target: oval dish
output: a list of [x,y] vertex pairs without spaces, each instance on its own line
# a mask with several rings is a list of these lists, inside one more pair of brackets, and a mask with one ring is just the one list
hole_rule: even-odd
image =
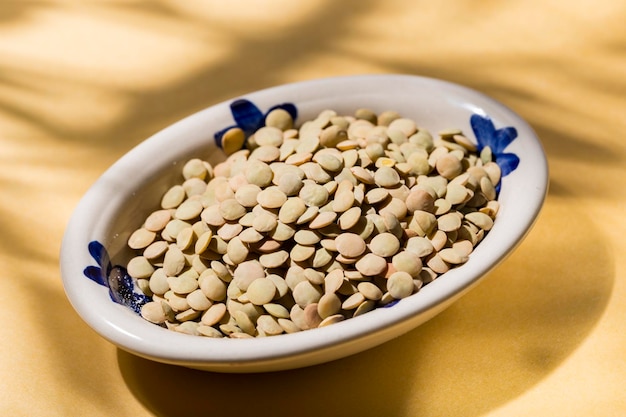
[[[449,82],[408,75],[365,75],[323,79],[284,85],[248,94],[241,101],[231,100],[215,105],[179,121],[146,140],[126,154],[103,174],[80,201],[68,225],[61,248],[61,272],[67,297],[82,319],[100,335],[122,349],[142,357],[165,363],[218,372],[261,372],[289,369],[327,362],[371,348],[407,332],[436,315],[460,297],[510,254],[530,230],[544,202],[548,181],[547,161],[540,142],[528,124],[508,108],[481,93]],[[277,336],[244,340],[208,338],[177,333],[145,321],[137,312],[145,299],[122,269],[132,254],[125,246],[129,235],[158,204],[163,193],[178,180],[183,162],[195,156],[215,164],[226,157],[219,147],[223,129],[236,124],[251,129],[263,122],[258,118],[277,104],[297,113],[297,122],[312,119],[323,109],[332,109],[342,114],[353,114],[357,108],[368,108],[375,111],[394,110],[434,133],[449,127],[460,128],[470,140],[490,146],[507,176],[502,177],[498,198],[501,208],[492,229],[475,249],[467,263],[444,274],[413,295],[387,308],[380,308],[358,317],[322,328]],[[243,104],[253,110],[252,115],[238,113],[237,106]]]

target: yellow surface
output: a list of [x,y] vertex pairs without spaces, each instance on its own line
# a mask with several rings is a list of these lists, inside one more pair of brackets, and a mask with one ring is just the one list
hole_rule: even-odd
[[[2,353],[0,360],[0,414],[8,416],[246,416],[626,416],[626,219],[626,172],[626,2],[613,0],[452,1],[368,0],[324,1],[263,0],[193,1],[168,0],[1,0],[0,5],[0,301]],[[549,157],[552,185],[543,213],[529,237],[509,259],[463,299],[427,324],[379,348],[333,363],[295,371],[253,375],[221,375],[156,364],[122,352],[98,336],[79,319],[64,296],[58,266],[58,252],[64,228],[79,198],[110,164],[143,139],[176,120],[219,101],[276,84],[328,76],[366,73],[407,73],[436,77],[468,85],[500,100],[526,118],[539,134]]]

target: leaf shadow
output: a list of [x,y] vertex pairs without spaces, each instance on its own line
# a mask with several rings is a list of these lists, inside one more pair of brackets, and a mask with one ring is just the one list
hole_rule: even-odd
[[[577,208],[565,210],[559,199],[571,195],[565,178],[556,177],[544,215],[525,244],[471,293],[433,320],[402,337],[369,351],[330,364],[270,374],[228,375],[209,373],[155,363],[121,351],[116,356],[125,385],[146,408],[158,416],[192,415],[246,415],[264,410],[276,415],[333,415],[333,410],[351,409],[354,414],[365,416],[410,415],[410,410],[421,409],[424,416],[458,415],[479,416],[515,398],[550,374],[584,339],[600,317],[611,293],[614,279],[614,262],[597,229]],[[318,11],[289,29],[253,37],[233,32],[233,49],[217,64],[201,67],[173,83],[146,91],[114,90],[131,104],[117,122],[95,128],[43,119],[35,111],[0,98],[0,108],[22,122],[32,123],[55,140],[80,143],[114,159],[151,133],[187,115],[216,102],[288,80],[290,73],[321,53],[331,51],[346,52],[335,40],[358,35],[352,21],[377,9],[376,1],[348,1],[337,9],[328,1],[320,3]],[[468,85],[519,109],[538,131],[551,158],[581,159],[592,153],[601,163],[622,164],[603,148],[586,141],[582,135],[569,135],[552,128],[533,116],[529,106],[552,106],[545,98],[534,96],[515,80],[491,80],[477,69],[457,70],[471,67],[476,57],[454,57],[428,62],[418,58],[395,60],[352,53],[361,62],[375,62],[382,71],[433,76]],[[59,359],[58,372],[74,374],[73,381],[93,380],[92,384],[69,387],[97,400],[105,382],[98,381],[98,368],[84,370],[81,365],[94,363],[84,355],[105,356],[105,349],[92,338],[68,347],[58,341],[71,339],[76,326],[83,326],[77,317],[67,320],[70,308],[60,292],[34,281],[34,277],[20,277],[34,307],[53,304],[55,317],[41,318],[40,329]],[[19,70],[0,62],[0,83],[39,94],[43,100],[54,100],[45,89],[37,91],[37,86],[54,83],[79,90],[84,85],[68,76],[48,74],[45,69]],[[84,6],[96,14],[101,8],[122,18],[132,13],[151,14],[179,25],[193,24],[200,28],[211,23],[190,15],[173,13],[164,2],[135,2],[131,8],[120,3]],[[50,2],[10,1],[0,11],[1,24],[20,24],[38,8],[50,7]],[[484,65],[497,66],[506,56],[480,56]],[[17,228],[3,215],[8,236],[18,236]],[[14,247],[14,256],[28,256],[29,247]],[[531,56],[509,57],[513,62],[530,64]],[[342,71],[334,67],[323,75]],[[571,77],[584,79],[583,73]],[[574,111],[571,106],[560,111]]]

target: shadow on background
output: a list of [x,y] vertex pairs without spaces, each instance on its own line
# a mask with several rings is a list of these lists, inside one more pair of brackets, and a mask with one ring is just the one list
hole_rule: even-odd
[[[94,3],[81,6],[80,13],[103,14],[116,21],[137,24],[143,15],[164,23],[154,31],[190,27],[201,34],[218,24],[233,45],[228,54],[211,65],[203,65],[171,83],[142,91],[98,85],[129,105],[114,123],[97,125],[62,122],[0,96],[0,111],[20,123],[33,125],[60,144],[73,144],[94,158],[77,161],[63,157],[47,162],[51,171],[68,165],[83,173],[88,168],[99,172],[141,140],[176,120],[222,100],[287,81],[322,55],[349,55],[358,70],[374,63],[379,72],[415,74],[441,78],[470,86],[502,101],[524,116],[540,134],[553,167],[551,192],[540,220],[524,244],[467,296],[437,317],[404,336],[372,350],[331,363],[298,370],[263,374],[234,375],[203,372],[155,363],[118,350],[117,362],[125,384],[138,400],[156,416],[248,415],[270,410],[274,416],[332,416],[334,410],[350,410],[350,416],[408,415],[408,410],[421,410],[421,416],[479,416],[513,399],[550,374],[583,341],[600,318],[609,299],[614,282],[614,260],[603,236],[580,206],[571,205],[582,194],[560,164],[565,161],[587,161],[598,166],[618,166],[624,162],[577,130],[565,131],[557,116],[575,114],[575,103],[540,96],[540,88],[523,84],[530,78],[544,75],[570,77],[572,84],[596,86],[602,74],[590,79],[588,74],[570,68],[566,75],[556,60],[538,67],[529,55],[498,53],[475,56],[471,54],[411,56],[395,59],[352,52],[340,41],[369,40],[356,23],[362,17],[378,13],[381,2],[350,0],[335,8],[331,2],[321,2],[314,12],[285,29],[256,36],[239,33],[220,22],[212,22],[173,10],[166,2]],[[67,346],[77,327],[86,327],[73,313],[57,283],[40,284],[43,276],[24,272],[15,276],[33,308],[50,307],[38,328],[58,357],[57,372],[75,375],[73,389],[86,398],[97,398],[110,381],[99,381],[99,370],[89,356],[106,357],[106,348],[95,335]],[[36,62],[28,69],[0,60],[0,85],[52,102],[56,98],[47,88],[52,85],[79,92],[86,87],[68,75],[50,74]],[[0,224],[8,238],[0,241],[0,250],[14,259],[39,258],[48,272],[56,262],[56,246],[33,248],[21,241],[19,223],[2,214]],[[0,25],[26,22],[39,9],[55,9],[54,1],[9,1],[0,8]],[[525,78],[490,77],[495,71],[530,65]],[[320,77],[343,74],[344,68],[332,67],[315,75]],[[597,187],[583,187],[593,197],[610,198]],[[0,187],[9,192],[12,179],[0,178]],[[554,124],[540,116],[545,111],[555,115]],[[607,94],[622,94],[624,83]],[[88,102],[85,106],[97,107],[99,103]]]
[[138,400],[157,416],[175,416],[218,415],[241,416],[271,411],[274,416],[303,416],[336,415],[333,410],[350,410],[350,415],[371,416],[391,415],[398,416],[409,415],[407,410],[420,410],[420,416],[479,416],[515,398],[547,376],[581,343],[600,317],[610,296],[614,278],[614,263],[601,237],[583,213],[576,209],[562,210],[557,202],[549,202],[538,223],[523,245],[506,261],[487,277],[483,283],[443,313],[410,333],[372,350],[330,363],[302,369],[264,374],[220,374],[193,370],[152,362],[118,350],[118,363],[125,382]]
[[[357,36],[353,23],[361,16],[372,13],[378,3],[373,0],[351,1],[342,2],[342,7],[333,7],[331,2],[322,2],[304,19],[275,31],[264,30],[262,34],[242,32],[228,22],[213,20],[181,12],[165,2],[103,3],[99,2],[87,3],[73,10],[90,15],[99,15],[122,24],[143,25],[148,30],[178,36],[191,42],[205,42],[207,51],[221,47],[220,42],[229,45],[226,55],[210,66],[201,66],[171,83],[154,88],[140,91],[105,85],[108,93],[117,94],[129,104],[125,113],[113,124],[83,130],[80,119],[70,126],[53,120],[44,120],[31,109],[0,99],[0,110],[24,121],[37,121],[46,132],[66,141],[80,141],[94,147],[104,147],[111,155],[111,161],[153,133],[182,118],[218,102],[249,92],[283,83],[290,73],[301,68],[313,56],[336,49],[338,40]],[[66,91],[84,87],[70,77],[50,75],[37,66],[29,71],[22,68],[18,70],[8,63],[0,63],[0,83],[27,90],[39,85],[40,89],[33,91],[50,101],[47,85],[66,85]],[[9,6],[0,13],[0,22],[27,20],[35,13],[44,10],[66,7],[52,2],[25,2],[9,0]],[[220,37],[211,38],[217,27]],[[193,37],[186,30],[193,30]],[[165,74],[171,68],[163,68]]]

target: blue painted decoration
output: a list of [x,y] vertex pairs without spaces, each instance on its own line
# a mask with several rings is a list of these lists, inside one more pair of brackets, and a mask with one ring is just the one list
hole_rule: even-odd
[[139,290],[135,288],[135,283],[127,272],[126,268],[118,265],[113,266],[106,248],[99,241],[93,241],[88,244],[89,253],[96,262],[98,266],[87,266],[83,272],[85,276],[98,284],[108,288],[110,297],[115,302],[121,304],[130,308],[139,314],[142,306],[151,300]]
[[516,154],[504,152],[507,147],[516,139],[518,135],[517,131],[513,126],[496,129],[492,120],[488,117],[477,114],[473,114],[470,118],[470,124],[477,140],[478,148],[479,153],[487,146],[491,149],[494,160],[499,166],[502,172],[502,177],[506,176],[516,169],[520,163],[520,159]]
[[294,121],[297,119],[298,113],[296,106],[291,103],[283,103],[272,107],[264,113],[253,103],[245,99],[240,99],[233,101],[230,105],[230,109],[236,125],[229,126],[215,133],[214,135],[217,146],[222,147],[222,138],[225,132],[234,127],[239,127],[244,131],[246,138],[252,135],[258,129],[265,126],[265,118],[270,112],[276,109],[282,109],[288,112]]

